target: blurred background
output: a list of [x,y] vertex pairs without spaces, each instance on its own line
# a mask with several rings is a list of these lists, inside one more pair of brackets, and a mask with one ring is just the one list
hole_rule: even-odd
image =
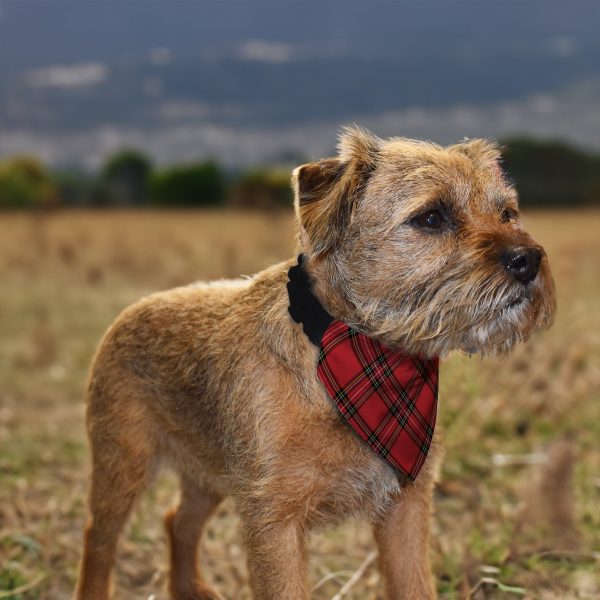
[[[504,168],[519,188],[526,226],[547,250],[557,285],[559,309],[556,325],[502,361],[453,356],[443,365],[440,416],[447,451],[437,490],[432,552],[440,598],[518,598],[543,599],[600,598],[600,274],[600,4],[596,2],[343,2],[0,0],[0,599],[69,599],[76,577],[89,471],[83,398],[87,368],[102,332],[126,305],[147,293],[197,280],[250,274],[292,255],[295,245],[288,174],[295,164],[333,154],[339,127],[354,121],[383,137],[398,135],[449,143],[468,137],[495,137],[504,145]],[[160,476],[135,513],[120,546],[114,597],[164,600],[168,561],[160,515],[177,501],[176,480],[167,473]],[[333,599],[358,569],[360,577],[342,597],[360,600],[383,597],[369,530],[364,523],[352,522],[312,536],[310,574],[313,599]],[[250,599],[243,550],[232,505],[224,503],[203,540],[207,576],[229,599]]]

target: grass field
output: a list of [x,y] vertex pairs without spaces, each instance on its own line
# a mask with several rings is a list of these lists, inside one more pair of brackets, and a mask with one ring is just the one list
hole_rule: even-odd
[[[121,309],[143,294],[195,280],[249,274],[292,254],[295,245],[290,215],[186,212],[60,212],[49,214],[1,214],[0,226],[0,599],[67,600],[74,586],[85,512],[86,482],[89,470],[85,438],[83,392],[87,368],[99,336]],[[559,308],[556,325],[502,361],[454,356],[443,365],[440,414],[447,452],[437,492],[432,551],[440,598],[534,598],[543,599],[600,598],[600,272],[600,212],[542,212],[526,215],[526,224],[548,252],[557,284]],[[168,473],[161,475],[136,510],[120,545],[115,592],[117,599],[165,599],[166,552],[161,515],[176,502],[175,479]],[[352,521],[343,527],[313,534],[310,577],[314,599],[331,599],[374,548],[368,527]],[[232,507],[226,502],[210,525],[204,540],[207,575],[230,600],[249,599],[243,552]],[[373,562],[345,597],[356,600],[380,599],[380,579]]]

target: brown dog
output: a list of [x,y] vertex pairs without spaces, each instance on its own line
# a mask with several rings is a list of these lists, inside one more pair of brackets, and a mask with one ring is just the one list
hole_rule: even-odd
[[[431,495],[440,448],[435,437],[420,474],[411,484],[367,446],[343,422],[316,375],[318,351],[288,313],[287,277],[292,260],[266,269],[251,279],[198,284],[153,295],[125,310],[105,335],[93,364],[88,391],[88,426],[93,462],[89,519],[77,595],[78,600],[106,600],[118,536],[131,510],[163,458],[181,473],[182,489],[180,507],[166,518],[171,547],[170,592],[176,600],[208,600],[222,597],[205,583],[198,570],[198,543],[205,522],[225,496],[233,496],[242,519],[254,598],[265,600],[299,600],[307,598],[305,537],[309,528],[359,514],[373,523],[388,598],[416,600],[436,597],[428,559]],[[318,300],[332,316],[388,346],[427,356],[444,355],[455,349],[489,354],[506,351],[536,329],[551,324],[555,305],[552,279],[544,252],[519,225],[516,193],[499,170],[499,149],[488,141],[474,140],[447,147],[404,139],[382,140],[360,129],[348,129],[342,134],[339,157],[298,167],[293,176],[300,248]]]

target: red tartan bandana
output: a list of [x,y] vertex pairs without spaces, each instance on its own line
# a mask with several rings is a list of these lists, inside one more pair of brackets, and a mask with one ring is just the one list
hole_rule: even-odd
[[288,288],[290,300],[289,312],[294,320],[302,324],[306,335],[320,348],[316,374],[343,418],[369,447],[410,480],[415,480],[425,460],[431,443],[436,419],[438,380],[438,357],[428,359],[389,348],[332,317],[324,310],[310,289],[310,280],[302,265],[302,254],[297,265],[290,269]]

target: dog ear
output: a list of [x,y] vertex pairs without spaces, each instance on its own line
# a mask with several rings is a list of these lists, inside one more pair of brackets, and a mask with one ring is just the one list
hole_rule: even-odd
[[477,164],[481,166],[491,168],[500,172],[501,154],[501,150],[498,144],[492,140],[477,138],[475,139],[466,139],[461,143],[451,146],[450,149],[454,149],[466,155]]
[[341,160],[350,161],[356,161],[365,169],[370,173],[375,168],[383,140],[382,140],[367,130],[355,125],[342,128],[339,138],[338,149],[338,154]]
[[360,196],[368,178],[376,166],[378,152],[381,141],[365,130],[354,127],[343,129],[339,141],[339,156],[303,165],[293,170],[292,181],[295,199],[295,208],[301,229],[301,242],[304,250],[316,256],[325,253],[333,248],[341,233],[349,223],[354,205]]

